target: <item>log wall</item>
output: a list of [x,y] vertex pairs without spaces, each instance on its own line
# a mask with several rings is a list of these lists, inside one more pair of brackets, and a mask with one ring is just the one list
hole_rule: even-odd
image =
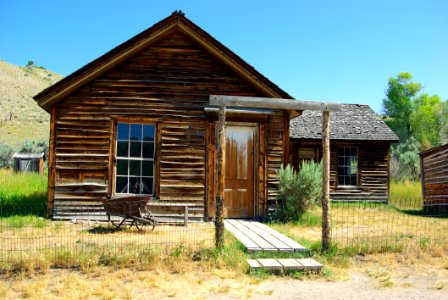
[[[388,142],[356,141],[336,141],[332,140],[330,148],[330,195],[333,200],[350,201],[371,201],[388,202],[389,198],[389,166],[390,162],[389,151],[390,146]],[[353,187],[342,187],[337,184],[338,173],[337,156],[338,158],[337,150],[339,146],[345,146],[356,147],[358,150],[358,185]],[[319,159],[321,159],[321,147],[318,141],[303,141],[291,140],[290,149],[294,149],[290,155],[289,160],[294,162],[295,169],[299,170],[298,153],[301,147],[306,148],[313,148],[320,149],[315,153],[319,153]]]
[[[52,117],[54,129],[54,178],[49,180],[54,183],[54,194],[48,199],[54,199],[54,217],[72,217],[78,210],[101,210],[101,202],[113,193],[113,155],[115,147],[114,129],[117,120],[123,119],[156,123],[157,133],[157,168],[156,183],[157,197],[161,200],[189,201],[204,209],[204,198],[211,197],[214,184],[213,165],[208,162],[207,157],[214,154],[214,149],[206,145],[207,136],[213,136],[204,108],[208,103],[210,94],[249,96],[265,96],[242,79],[184,34],[175,29],[166,36],[71,94],[54,106]],[[268,194],[271,201],[274,197],[276,188],[275,169],[279,167],[283,158],[285,114],[278,111],[260,132],[266,132],[267,137],[268,183]],[[203,218],[203,210],[196,210],[196,217]],[[265,202],[265,195],[260,195],[260,202]]]
[[421,170],[422,190],[424,201],[424,207],[430,207],[435,206],[439,207],[443,206],[447,207],[448,203],[448,143],[446,145],[423,152],[420,156],[421,160]]

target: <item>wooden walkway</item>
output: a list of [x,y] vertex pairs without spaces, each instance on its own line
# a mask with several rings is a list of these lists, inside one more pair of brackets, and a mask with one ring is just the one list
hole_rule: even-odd
[[229,231],[246,247],[248,252],[251,253],[258,251],[271,251],[298,252],[308,250],[298,243],[273,229],[261,223],[254,221],[246,220],[226,219],[224,222],[225,228]]

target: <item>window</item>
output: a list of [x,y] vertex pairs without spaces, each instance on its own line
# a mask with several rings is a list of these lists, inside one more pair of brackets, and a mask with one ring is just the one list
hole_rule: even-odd
[[338,185],[358,185],[358,165],[357,152],[357,148],[351,147],[339,147],[338,150]]
[[154,162],[155,150],[155,125],[151,124],[140,124],[118,123],[117,128],[116,155],[116,165],[115,188],[116,193],[143,194],[154,195],[154,182],[155,166]]

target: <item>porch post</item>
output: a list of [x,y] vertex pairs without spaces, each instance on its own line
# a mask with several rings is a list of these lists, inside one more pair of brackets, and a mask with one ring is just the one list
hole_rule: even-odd
[[323,169],[322,202],[322,247],[324,251],[329,250],[331,241],[330,240],[331,225],[330,224],[330,208],[329,201],[330,195],[329,191],[330,183],[330,132],[329,128],[330,116],[330,111],[323,111],[322,138],[323,160]]
[[218,192],[216,198],[216,210],[215,227],[215,231],[216,249],[222,249],[224,245],[224,231],[223,214],[224,192],[225,168],[225,129],[226,109],[225,105],[220,105],[219,110],[219,132],[218,155],[218,167]]

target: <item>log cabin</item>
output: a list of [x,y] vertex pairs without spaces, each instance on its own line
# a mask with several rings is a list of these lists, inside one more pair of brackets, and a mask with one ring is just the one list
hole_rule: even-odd
[[[71,219],[81,210],[94,212],[102,209],[102,201],[120,194],[147,194],[152,196],[152,204],[189,205],[190,218],[209,219],[214,216],[217,184],[216,171],[216,135],[217,107],[209,106],[209,98],[211,94],[279,98],[293,98],[178,11],[95,60],[33,97],[41,107],[51,114],[50,137],[48,208],[49,215],[56,219]],[[298,113],[286,110],[227,108],[226,202],[223,215],[229,217],[262,218],[268,205],[276,203],[276,171],[288,156],[288,134],[290,114]]]
[[[269,100],[281,102],[292,97],[191,21],[181,11],[173,14],[76,71],[34,97],[38,104],[51,115],[48,195],[48,215],[54,219],[81,218],[87,214],[87,218],[105,219],[102,203],[113,197],[125,194],[149,195],[151,210],[170,217],[182,216],[185,211],[191,220],[210,220],[216,216],[216,197],[218,193],[218,132],[219,107],[211,104],[212,95]],[[227,106],[226,110],[224,175],[225,179],[223,217],[263,219],[269,207],[276,205],[277,183],[276,171],[289,159],[289,136],[290,120],[306,109],[329,112],[331,105],[301,101],[297,107],[293,108]]]
[[[389,178],[390,158],[389,151],[391,143],[398,143],[398,137],[376,114],[368,105],[348,104],[340,104],[338,112],[331,114],[330,119],[331,124],[330,133],[331,146],[330,153],[330,195],[332,200],[347,201],[375,201],[387,203],[389,199]],[[308,160],[320,161],[322,157],[321,137],[322,127],[322,116],[314,111],[304,111],[302,115],[290,121],[290,149],[289,162],[299,171],[301,161]]]
[[421,177],[423,200],[423,205],[425,209],[434,209],[448,211],[448,144],[425,151],[420,154],[421,172]]

